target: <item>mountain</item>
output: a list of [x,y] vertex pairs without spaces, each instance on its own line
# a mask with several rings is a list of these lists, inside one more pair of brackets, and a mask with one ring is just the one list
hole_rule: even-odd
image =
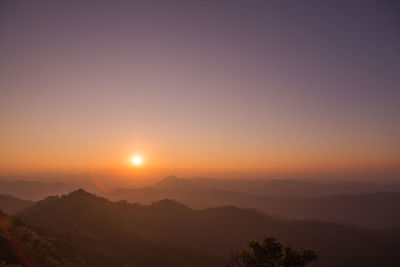
[[[50,197],[38,202],[33,206],[19,213],[19,217],[31,225],[51,232],[53,237],[61,240],[65,240],[75,248],[82,252],[79,257],[83,257],[80,261],[84,262],[83,266],[205,266],[213,266],[211,261],[207,256],[184,245],[157,238],[154,234],[141,232],[138,224],[146,223],[146,217],[153,215],[147,212],[141,213],[139,208],[138,213],[131,213],[130,209],[139,207],[123,202],[113,203],[103,198],[90,194],[83,190],[77,190],[61,197]],[[178,212],[186,207],[171,201],[165,200],[154,205],[154,209],[164,212]],[[75,258],[74,262],[76,263],[76,254],[68,258]]]
[[[158,184],[153,187],[132,189],[118,189],[103,195],[112,200],[126,200],[132,202],[139,202],[145,204],[149,204],[155,201],[166,198],[172,199],[185,204],[192,208],[202,209],[205,208],[232,205],[244,208],[251,208],[260,210],[275,216],[293,219],[314,219],[335,222],[353,224],[362,227],[377,229],[400,227],[400,193],[383,192],[379,193],[365,193],[350,195],[332,195],[320,197],[268,196],[253,193],[239,192],[217,189],[212,189],[203,185],[198,185],[190,179],[182,179],[174,177],[169,177]],[[292,182],[285,181],[283,184]]]
[[323,194],[323,188],[316,184],[302,180],[280,179],[275,179],[267,180],[257,179],[253,180],[249,179],[223,179],[201,178],[190,178],[187,180],[199,186],[210,189],[217,189],[229,191],[242,192],[249,193],[272,196],[306,196]]
[[20,218],[33,226],[47,229],[61,237],[67,237],[77,248],[94,253],[93,246],[97,251],[105,251],[119,259],[125,259],[126,266],[160,266],[160,261],[165,261],[164,266],[223,266],[230,254],[245,246],[248,240],[259,239],[267,235],[275,237],[296,247],[310,247],[316,250],[320,258],[315,262],[315,266],[393,266],[400,264],[400,234],[396,231],[376,231],[359,228],[347,225],[314,221],[283,221],[274,219],[254,210],[237,208],[232,206],[195,210],[171,200],[163,200],[147,206],[130,204],[125,201],[114,202],[88,193],[83,190],[79,190],[60,197],[49,197],[24,210],[19,213]]
[[202,190],[205,188],[203,186],[199,185],[196,184],[188,180],[183,178],[179,178],[171,175],[166,177],[162,180],[154,185],[154,188],[161,190],[178,190],[193,191],[197,191]]
[[388,228],[400,228],[400,193],[381,192],[381,193],[362,194],[352,195],[338,195],[316,198],[289,200],[279,199],[272,201],[264,201],[263,210],[270,213],[297,219],[314,219],[328,221],[347,223],[369,228],[377,229]]
[[34,202],[29,200],[24,200],[20,199],[7,195],[0,195],[0,210],[1,210],[9,214],[12,214],[16,212],[26,208],[34,204]]
[[64,194],[79,188],[79,186],[69,184],[59,183],[47,183],[35,181],[28,181],[18,180],[12,181],[0,180],[0,194],[9,195],[20,198],[25,199],[34,200],[34,201],[42,199],[50,195],[55,195]]
[[399,183],[393,183],[389,184],[385,182],[380,183],[376,182],[333,180],[312,180],[290,179],[271,179],[267,180],[261,179],[227,179],[205,178],[198,177],[190,178],[180,178],[171,175],[163,179],[152,187],[157,189],[180,190],[198,190],[217,189],[225,191],[239,192],[246,193],[269,196],[290,197],[319,197],[343,194],[349,195],[354,194],[388,192],[396,192],[400,193],[400,188]]
[[202,186],[203,188],[224,190],[229,191],[251,193],[260,195],[273,196],[298,197],[318,197],[341,194],[356,194],[367,193],[390,192],[400,192],[400,187],[396,184],[390,184],[390,185],[383,183],[359,181],[325,180],[277,179],[271,179],[267,180],[259,179],[228,179],[200,178],[198,177],[186,179],[194,185]]

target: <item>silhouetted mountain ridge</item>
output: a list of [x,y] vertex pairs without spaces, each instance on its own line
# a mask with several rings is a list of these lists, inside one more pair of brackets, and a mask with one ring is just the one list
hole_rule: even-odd
[[[145,188],[127,189],[118,189],[106,194],[107,198],[114,200],[126,200],[132,202],[138,202],[146,204],[165,198],[172,199],[185,204],[192,208],[204,209],[210,207],[216,207],[228,205],[233,205],[244,208],[251,208],[263,211],[274,216],[283,217],[294,219],[313,219],[352,224],[364,227],[379,229],[385,228],[400,227],[400,214],[399,210],[400,202],[400,193],[392,192],[362,193],[352,194],[343,194],[323,196],[305,196],[301,197],[287,196],[269,196],[258,194],[242,192],[238,192],[203,186],[199,187],[194,183],[192,179],[186,179],[171,177],[161,182],[170,186],[161,188],[157,186]],[[290,184],[292,189],[299,183],[289,180],[281,183],[273,180],[271,183],[285,185]],[[177,189],[173,186],[179,182]],[[217,180],[212,180],[213,184]],[[353,186],[353,182],[348,182]],[[183,183],[185,187],[181,186]]]
[[[73,241],[86,249],[92,243],[121,256],[156,264],[154,257],[147,257],[149,248],[159,254],[159,258],[166,258],[166,247],[173,247],[177,254],[173,259],[186,262],[190,266],[222,266],[230,253],[234,252],[245,246],[248,240],[261,238],[268,234],[295,246],[315,248],[320,257],[314,266],[391,266],[400,251],[397,232],[393,232],[389,235],[384,232],[372,231],[344,225],[314,221],[285,222],[267,217],[255,210],[238,208],[232,206],[199,210],[194,210],[170,200],[163,200],[148,206],[127,203],[123,201],[115,202],[79,190],[60,197],[50,197],[19,213],[22,219],[35,226],[51,229],[62,236],[73,236]],[[350,250],[353,254],[352,258],[347,257]]]
[[256,194],[270,196],[299,197],[318,197],[341,194],[354,194],[367,193],[390,192],[400,192],[400,187],[396,184],[390,184],[373,182],[357,181],[342,181],[338,180],[330,181],[318,180],[286,179],[224,179],[208,178],[195,177],[185,179],[195,185],[208,189],[212,189],[213,188],[223,190]]

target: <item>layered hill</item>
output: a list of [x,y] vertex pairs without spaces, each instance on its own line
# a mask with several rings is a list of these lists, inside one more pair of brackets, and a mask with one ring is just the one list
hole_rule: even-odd
[[174,176],[170,176],[165,178],[154,187],[162,183],[164,189],[177,189],[176,183],[180,180],[180,184],[186,183],[186,188],[218,189],[225,191],[241,192],[269,196],[292,197],[319,197],[343,194],[354,194],[388,192],[400,192],[399,183],[392,183],[343,180],[316,180],[288,179],[227,179],[205,178],[198,177],[190,178],[178,178]]
[[12,214],[16,212],[24,209],[34,204],[34,202],[29,200],[24,200],[8,195],[0,195],[0,210],[4,211],[5,213]]
[[223,266],[230,254],[245,246],[248,240],[261,238],[267,235],[275,237],[296,247],[311,247],[318,252],[319,258],[314,266],[394,266],[393,263],[400,264],[399,232],[375,231],[362,229],[346,225],[313,221],[282,221],[268,217],[255,210],[237,208],[232,206],[195,210],[171,200],[162,200],[147,206],[131,204],[123,201],[115,202],[79,190],[61,197],[50,197],[26,209],[19,213],[20,218],[34,226],[48,229],[60,236],[67,238],[83,251],[104,251],[133,265],[142,263],[146,266],[156,266],[161,263],[155,259],[165,261],[164,266]]
[[54,183],[47,183],[36,181],[13,180],[13,181],[0,180],[0,194],[5,195],[10,195],[18,198],[36,201],[44,198],[50,195],[55,195],[64,194],[79,188],[80,186],[56,182]]
[[[192,179],[184,179],[171,176],[164,179],[153,187],[130,189],[119,189],[104,195],[113,200],[126,200],[130,202],[138,202],[146,204],[165,198],[173,199],[194,208],[200,209],[230,205],[246,208],[251,208],[260,210],[274,216],[283,217],[293,219],[312,219],[343,223],[353,224],[362,227],[375,229],[392,228],[400,228],[400,193],[394,192],[360,193],[349,195],[344,194],[324,196],[320,197],[316,196],[312,197],[286,196],[269,196],[258,194],[242,192],[238,192],[209,187],[204,184],[193,183]],[[303,189],[303,182],[294,182],[290,187],[293,192],[297,184]],[[286,185],[292,183],[289,181],[281,182]],[[218,184],[217,180],[210,180]],[[296,189],[297,193],[302,189]]]

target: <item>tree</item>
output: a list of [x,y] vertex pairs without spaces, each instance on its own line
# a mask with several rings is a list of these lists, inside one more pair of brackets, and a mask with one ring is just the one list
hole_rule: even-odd
[[298,250],[299,249],[294,249],[286,245],[282,245],[279,241],[271,237],[266,237],[261,241],[253,241],[249,242],[249,248],[243,250],[238,254],[232,256],[228,266],[231,267],[307,267],[311,266],[311,262],[317,259],[316,253],[311,249],[307,248]]

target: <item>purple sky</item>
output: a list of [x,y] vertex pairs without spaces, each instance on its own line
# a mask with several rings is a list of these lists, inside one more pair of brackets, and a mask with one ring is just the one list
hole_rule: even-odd
[[0,115],[1,135],[0,168],[3,172],[54,170],[120,170],[125,168],[125,159],[136,153],[142,154],[147,165],[146,175],[165,172],[191,176],[200,174],[217,175],[234,172],[263,174],[284,172],[301,173],[320,171],[379,171],[379,175],[399,175],[400,162],[400,1],[152,1],[0,1]]

